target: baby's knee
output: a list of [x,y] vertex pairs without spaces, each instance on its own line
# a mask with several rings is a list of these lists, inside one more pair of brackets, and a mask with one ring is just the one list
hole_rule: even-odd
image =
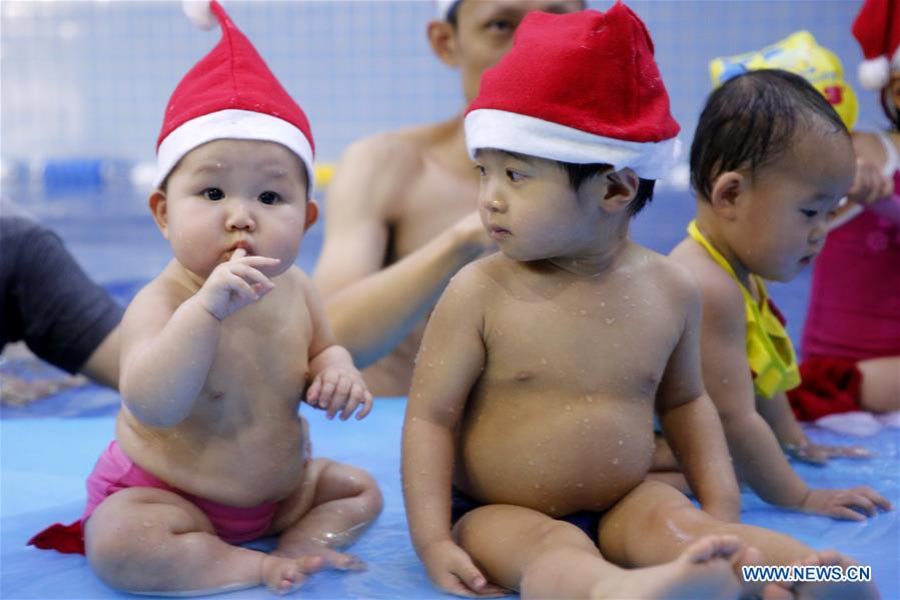
[[363,469],[358,467],[344,464],[333,463],[333,466],[340,469],[340,477],[344,480],[347,497],[356,499],[361,518],[371,520],[379,515],[383,507],[383,497],[377,482],[373,476]]

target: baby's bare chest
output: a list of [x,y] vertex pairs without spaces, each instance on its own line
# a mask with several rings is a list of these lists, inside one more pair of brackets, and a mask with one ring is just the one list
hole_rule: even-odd
[[215,357],[203,392],[212,400],[223,397],[253,398],[255,405],[270,398],[277,402],[282,398],[298,399],[305,385],[309,359],[308,350],[312,337],[312,325],[306,311],[285,311],[278,315],[268,311],[246,309],[231,316],[224,322]]
[[485,375],[489,380],[523,385],[537,384],[563,389],[570,386],[589,392],[641,395],[655,391],[680,335],[681,318],[677,307],[667,306],[658,299],[649,298],[636,292],[619,291],[614,294],[565,294],[553,299],[536,301],[532,298],[502,298],[486,316],[484,334],[488,358]]

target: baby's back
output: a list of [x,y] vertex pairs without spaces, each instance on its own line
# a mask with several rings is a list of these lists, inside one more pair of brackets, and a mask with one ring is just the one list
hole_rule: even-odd
[[486,286],[479,296],[486,301],[483,338],[486,351],[485,369],[467,404],[460,437],[457,485],[480,500],[529,506],[549,514],[562,515],[579,510],[603,510],[640,482],[647,472],[654,446],[652,416],[657,388],[683,329],[685,310],[669,286],[672,268],[667,259],[633,244],[615,268],[596,277],[578,277],[495,255],[474,265],[481,272],[475,287]]

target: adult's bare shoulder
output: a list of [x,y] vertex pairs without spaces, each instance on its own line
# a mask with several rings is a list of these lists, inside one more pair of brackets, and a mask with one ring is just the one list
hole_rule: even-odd
[[346,188],[353,188],[354,197],[365,198],[372,202],[380,203],[389,201],[409,186],[411,181],[422,171],[425,149],[414,130],[399,130],[399,131],[379,133],[355,142],[348,147],[340,161],[329,191],[329,198],[340,197]]

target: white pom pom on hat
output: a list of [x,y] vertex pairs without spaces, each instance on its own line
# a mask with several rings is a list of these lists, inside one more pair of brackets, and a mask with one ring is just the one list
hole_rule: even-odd
[[211,30],[218,24],[218,20],[211,8],[209,0],[182,0],[182,8],[185,14],[193,24],[202,30]]
[[861,46],[865,59],[858,67],[858,78],[863,87],[870,90],[878,90],[883,88],[889,83],[891,70],[900,70],[900,0],[865,0],[852,26],[852,33]]

